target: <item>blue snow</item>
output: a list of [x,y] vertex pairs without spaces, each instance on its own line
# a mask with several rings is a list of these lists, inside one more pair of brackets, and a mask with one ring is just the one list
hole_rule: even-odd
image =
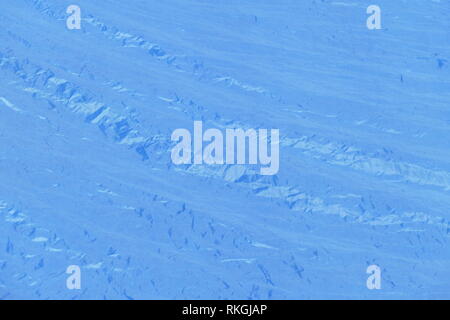
[[[450,2],[446,0],[277,0],[127,0],[0,0],[0,299],[450,299]],[[249,165],[174,165],[171,160],[171,133],[178,128],[190,129],[196,119],[209,128],[274,128],[280,130],[280,170],[275,176],[263,176]],[[382,30],[369,30],[366,25],[368,5],[381,6]],[[81,7],[81,30],[69,30],[66,25],[68,5]],[[373,264],[381,268],[381,289],[368,290],[366,269]],[[81,267],[81,289],[70,290],[66,285],[68,266]]]

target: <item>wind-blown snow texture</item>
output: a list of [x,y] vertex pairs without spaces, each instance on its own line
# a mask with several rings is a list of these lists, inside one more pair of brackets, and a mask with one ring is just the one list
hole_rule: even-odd
[[[0,0],[0,299],[337,299],[450,298],[450,142],[450,3],[446,0],[335,0],[214,0],[120,1]],[[178,128],[192,128],[193,120],[202,120],[207,127],[279,128],[281,133],[280,170],[276,176],[262,176],[247,166],[174,166],[170,161],[171,133]],[[66,8],[73,3],[82,8],[82,30],[66,29]],[[382,30],[367,30],[367,6],[374,3],[382,7]],[[368,290],[366,268],[374,263],[382,269],[382,290]],[[82,290],[67,290],[67,266],[80,265],[82,272]]]

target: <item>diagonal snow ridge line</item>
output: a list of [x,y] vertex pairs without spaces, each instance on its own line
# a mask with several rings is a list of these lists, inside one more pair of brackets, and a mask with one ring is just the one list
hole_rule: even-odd
[[[302,154],[324,161],[332,165],[344,166],[378,176],[396,177],[401,176],[403,181],[407,181],[421,185],[425,185],[441,187],[446,190],[450,190],[450,172],[439,170],[433,170],[405,162],[393,160],[386,160],[376,156],[368,154],[361,150],[353,146],[328,140],[324,141],[320,136],[315,135],[313,136],[302,136],[298,138],[293,138],[286,136],[280,137],[280,147],[298,149],[302,151]],[[229,127],[237,127],[247,129],[253,127],[234,120],[230,120],[223,118],[216,112],[215,126],[223,129]],[[177,100],[162,100],[171,105],[178,104],[182,104],[185,99],[177,96]],[[256,172],[252,172],[253,175],[257,176]],[[248,176],[251,171],[247,171]]]
[[4,103],[2,104],[4,105],[10,109],[16,112],[20,112],[18,113],[24,112],[19,108],[17,107],[12,103],[4,97],[0,97],[0,102]]
[[[98,260],[90,261],[89,255],[80,250],[76,250],[70,246],[67,240],[58,236],[58,234],[36,223],[30,216],[25,214],[14,206],[7,203],[6,201],[0,200],[0,219],[3,219],[6,223],[11,225],[11,231],[19,236],[9,237],[17,241],[21,238],[26,240],[28,243],[8,241],[6,250],[7,254],[14,255],[31,259],[36,258],[43,265],[49,263],[48,259],[59,257],[63,255],[67,264],[74,263],[83,268],[89,268],[98,264]],[[103,253],[100,259],[103,261],[102,265],[107,265],[114,266],[118,263],[124,264],[125,262],[117,260],[121,255],[116,249],[114,256],[108,252]],[[124,268],[110,268],[114,272],[127,272],[132,270],[127,263]],[[86,230],[84,236],[88,237]],[[92,233],[88,236],[92,238]]]
[[[374,155],[369,155],[363,151],[352,146],[337,142],[329,141],[325,141],[320,137],[316,135],[312,136],[303,136],[299,138],[292,138],[285,136],[280,138],[280,147],[301,149],[303,154],[326,162],[333,165],[344,166],[378,176],[389,176],[396,177],[401,176],[403,181],[407,181],[421,185],[425,185],[441,187],[446,190],[450,190],[450,172],[439,170],[433,170],[405,162],[393,160],[386,160]],[[252,128],[233,120],[228,120],[223,118],[216,111],[216,127],[225,128],[229,125],[244,128]],[[189,101],[189,107],[201,108],[196,103],[189,99],[178,96],[174,99],[160,99],[171,105],[186,105],[184,101]]]
[[[56,103],[60,103],[68,107],[72,112],[84,115],[86,121],[95,124],[106,134],[108,130],[112,132],[116,142],[129,145],[135,149],[142,157],[146,161],[149,157],[146,149],[152,145],[159,145],[159,149],[163,148],[163,153],[170,153],[170,147],[172,143],[168,137],[166,138],[159,136],[146,137],[140,134],[137,129],[133,129],[133,122],[132,117],[115,112],[103,102],[96,100],[93,96],[83,93],[81,89],[76,85],[64,79],[56,77],[55,73],[48,69],[46,70],[38,66],[33,65],[28,61],[22,62],[16,57],[0,52],[0,66],[9,69],[30,86],[23,89],[36,96]],[[186,108],[190,110],[195,109],[201,114],[201,107],[191,100],[187,99],[189,102]],[[185,99],[179,98],[175,102],[186,106]]]
[[[15,57],[12,57],[0,52],[0,67],[10,69],[27,84],[32,86],[24,88],[24,90],[44,99],[50,100],[56,103],[61,103],[66,106],[73,112],[85,116],[85,121],[95,124],[105,133],[110,131],[115,139],[118,143],[128,145],[133,148],[144,158],[149,158],[145,150],[150,143],[152,139],[146,138],[139,134],[138,130],[132,128],[131,122],[132,120],[111,110],[111,108],[101,102],[96,100],[91,96],[82,92],[78,86],[64,79],[56,77],[52,71],[43,69],[26,63],[26,68],[32,68],[32,70],[26,70],[24,65]],[[43,90],[36,87],[39,85],[44,88]]]
[[179,70],[193,74],[199,79],[208,80],[217,83],[223,83],[230,87],[235,87],[248,92],[255,92],[265,96],[274,97],[270,92],[260,87],[247,84],[240,81],[230,76],[216,73],[209,67],[205,67],[204,62],[197,59],[190,59],[184,55],[178,55],[170,54],[159,45],[149,41],[140,36],[121,31],[117,28],[113,26],[109,26],[97,19],[92,14],[84,20],[101,31],[108,39],[120,42],[122,47],[133,47],[142,49],[149,53],[151,56],[167,63],[167,65],[172,66]]
[[[291,187],[276,187],[275,181],[259,177],[254,169],[235,166],[236,167],[225,167],[215,170],[208,168],[201,168],[192,166],[186,169],[188,173],[203,176],[212,176],[229,181],[239,182],[257,190],[267,190],[263,192],[257,192],[256,195],[272,198],[287,199],[287,203],[288,207],[296,211],[311,212],[317,211],[322,212],[336,214],[344,218],[351,216],[358,217],[360,213],[349,210],[339,205],[326,205],[322,199],[306,196],[309,200],[307,205],[302,204],[294,198],[292,198],[292,194],[296,194],[301,191],[296,190],[291,194],[286,194],[282,192],[283,188],[289,189]],[[39,94],[46,98],[51,99],[56,102],[61,102],[70,105],[70,98],[74,95],[67,97],[63,96],[66,90],[58,90],[58,86],[67,85],[67,81],[57,78],[49,71],[38,70],[34,75],[44,76],[43,84],[56,84],[56,93],[47,93],[37,89],[33,89],[35,94]],[[7,60],[14,66],[14,70],[20,74],[23,79],[27,79],[26,74],[17,59],[9,58],[5,60],[4,57],[0,61],[0,66],[5,66]],[[101,110],[97,115],[100,115],[103,111],[101,103],[96,103],[91,100],[87,106],[99,106],[93,109],[91,114],[96,114],[96,111]],[[80,112],[80,108],[85,111],[86,104],[78,105],[76,102],[71,108],[76,112]],[[33,79],[35,84],[43,80]],[[107,113],[104,117],[109,117],[112,115]],[[156,142],[157,144],[163,142],[167,142],[162,140]],[[146,152],[143,148],[140,152]],[[263,181],[262,185],[257,185]],[[365,221],[360,219],[355,221]],[[46,86],[46,88],[55,88]],[[433,221],[431,217],[429,220]]]
[[[277,186],[271,183],[267,183],[267,177],[259,177],[255,179],[250,176],[254,170],[246,168],[242,168],[237,176],[239,178],[231,180],[237,185],[251,190],[257,196],[273,199],[278,199],[284,202],[284,205],[293,211],[298,211],[308,214],[319,213],[327,215],[336,215],[350,223],[357,223],[376,226],[398,225],[416,223],[431,225],[446,230],[450,229],[450,222],[446,219],[442,217],[427,214],[423,212],[405,212],[397,214],[393,213],[381,216],[374,210],[370,211],[362,208],[359,211],[348,208],[340,204],[327,203],[324,199],[306,193],[296,187],[286,186]],[[190,166],[185,172],[206,177],[213,177],[227,179],[228,175],[227,171],[234,170],[233,167],[214,169],[210,167],[201,168],[194,166]]]
[[[324,143],[313,141],[311,137],[306,137],[296,138],[298,139],[288,138],[283,139],[282,146],[292,146],[299,149],[316,158],[321,157],[331,164],[342,166],[350,167],[354,169],[376,175],[393,176],[401,176],[407,181],[422,185],[438,186],[450,191],[450,173],[445,171],[436,171],[411,164],[392,160],[388,161],[365,154],[361,150],[349,151],[354,149],[353,147],[337,144],[332,142]],[[166,59],[169,64],[176,60],[176,56],[170,55],[157,45],[147,41],[141,37],[129,34],[121,31],[114,27],[110,27],[96,19],[91,15],[86,21],[98,28],[110,38],[120,41],[126,46],[137,46],[149,51],[153,55],[159,59]],[[245,88],[248,91],[265,92],[261,89],[243,84],[233,78],[224,76],[216,76],[213,81],[224,82],[231,86],[234,85]],[[33,2],[36,7],[53,17],[58,16],[43,0],[28,0]],[[138,146],[144,159],[149,158],[145,153],[146,139],[140,136],[126,138],[124,143],[142,142],[145,146]],[[102,110],[96,109],[97,115],[95,112],[91,114],[97,118],[105,117],[110,110],[106,108]],[[122,129],[127,130],[125,125]],[[61,18],[65,17],[62,13]]]
[[27,245],[27,249],[30,250],[33,255],[41,255],[45,253],[50,253],[63,252],[70,256],[75,256],[80,254],[80,253],[71,249],[64,240],[49,230],[38,225],[32,221],[32,219],[21,211],[4,201],[0,201],[0,215],[6,223],[11,224],[13,231],[19,234],[24,238],[31,242],[44,244],[42,246],[38,246]]
[[[97,125],[105,132],[110,129],[117,142],[131,146],[145,159],[149,158],[146,149],[151,145],[160,144],[159,148],[164,148],[163,153],[170,152],[171,143],[168,138],[160,137],[146,137],[133,128],[132,121],[129,116],[125,116],[114,112],[103,103],[85,94],[75,85],[66,80],[57,78],[53,72],[35,67],[33,71],[27,73],[17,58],[0,53],[0,66],[12,69],[18,76],[34,85],[40,84],[47,89],[52,89],[50,93],[33,87],[26,90],[38,95],[43,98],[62,103],[70,108],[73,112],[85,115],[87,121]],[[443,171],[435,171],[412,164],[390,160],[385,160],[364,154],[364,152],[353,147],[328,141],[329,142],[315,141],[316,137],[309,137],[305,136],[295,139],[282,136],[280,144],[283,147],[302,149],[303,154],[324,160],[333,165],[345,166],[374,175],[395,176],[401,176],[403,180],[422,185],[436,186],[450,189],[450,173]],[[257,179],[257,173],[251,170],[241,170],[242,174],[227,172],[223,172],[222,178],[226,180],[238,180],[251,182]],[[222,119],[218,121],[221,126],[225,127],[226,120]],[[183,103],[183,99],[178,99],[176,103]],[[173,104],[171,100],[166,103]]]
[[[264,189],[267,191],[257,193],[257,195],[271,198],[288,199],[287,202],[288,207],[295,211],[312,212],[318,211],[327,213],[336,214],[344,218],[349,216],[358,217],[360,213],[349,210],[339,205],[332,205],[324,204],[322,199],[311,197],[306,195],[308,205],[301,204],[301,201],[298,201],[289,194],[280,193],[280,188],[275,186],[275,182],[271,180],[262,185],[255,183],[262,180],[253,169],[249,168],[231,167],[226,167],[213,174],[205,169],[201,169],[192,165],[188,170],[191,174],[210,176],[212,175],[224,180],[244,183],[249,185],[249,188]],[[86,112],[86,106],[92,116],[91,122],[96,123],[95,119],[102,115],[105,110],[103,105],[93,100],[87,100],[81,104],[70,102],[74,94],[70,89],[71,87],[66,80],[56,78],[52,72],[47,70],[38,69],[34,72],[34,76],[43,77],[43,80],[33,78],[33,83],[42,83],[47,84],[46,88],[53,88],[53,93],[48,93],[37,89],[33,89],[35,94],[40,94],[42,97],[67,104],[74,112]],[[5,66],[8,61],[21,76],[25,80],[29,78],[17,60],[12,58],[0,59],[0,66]],[[110,113],[104,113],[105,121],[108,122],[114,114]],[[316,150],[329,149],[323,146],[319,145],[310,149]],[[368,222],[360,219],[354,221]],[[293,194],[300,193],[297,189]],[[67,89],[69,92],[68,96],[66,96]],[[428,221],[433,221],[432,216]],[[403,219],[397,218],[398,222]],[[144,148],[141,152],[145,152]],[[111,119],[117,119],[116,117]]]
[[[97,29],[109,39],[120,42],[122,47],[131,47],[143,49],[153,57],[181,71],[194,75],[197,79],[208,80],[215,83],[223,83],[229,87],[236,87],[247,92],[254,92],[272,98],[277,98],[275,95],[260,87],[244,83],[228,75],[220,74],[205,66],[204,62],[197,59],[191,59],[183,55],[170,54],[159,45],[149,41],[138,35],[134,35],[120,30],[113,26],[109,26],[97,19],[91,14],[82,20],[88,23]],[[60,10],[59,13],[51,9],[51,5],[42,0],[26,0],[36,9],[55,19],[62,20],[66,19],[65,11]]]
[[[62,104],[67,107],[73,112],[77,114],[82,114],[87,122],[97,125],[105,134],[111,133],[115,141],[121,144],[128,145],[136,150],[141,156],[143,160],[149,159],[147,148],[153,146],[163,151],[159,153],[170,153],[170,146],[172,143],[169,138],[158,135],[146,136],[140,134],[136,124],[130,114],[125,115],[114,111],[104,103],[96,99],[90,94],[85,93],[75,84],[65,79],[57,77],[51,70],[42,68],[32,64],[29,61],[23,62],[16,57],[0,52],[0,67],[5,68],[11,71],[28,85],[23,90],[48,101]],[[197,109],[199,113],[202,108],[191,100],[186,104],[183,99],[179,99],[175,102],[186,106],[186,110],[192,113],[192,109]]]
[[[67,245],[67,241],[59,238],[56,234],[38,226],[21,211],[9,205],[4,201],[0,201],[0,217],[5,216],[6,221],[14,225],[14,230],[33,243],[26,244],[27,252],[22,252],[23,243],[17,244],[18,236],[10,237],[16,241],[8,244],[9,254],[13,254],[18,257],[23,256],[40,261],[39,265],[48,265],[53,263],[52,257],[64,255],[63,261],[74,261],[86,269],[101,269],[103,275],[108,277],[109,284],[114,285],[115,278],[111,272],[118,272],[125,276],[130,276],[137,270],[129,266],[129,259],[122,260],[117,258],[122,256],[117,249],[110,247],[106,255],[101,257],[95,256],[96,260],[92,262],[87,259],[87,255],[82,252],[73,250]],[[172,245],[179,249],[185,248],[187,239],[194,250],[200,249],[196,241],[208,241],[212,247],[219,241],[227,241],[237,250],[229,253],[239,255],[243,251],[242,246],[252,243],[248,236],[232,228],[222,228],[223,224],[203,215],[196,215],[182,203],[168,200],[155,194],[149,195],[159,206],[152,206],[150,211],[141,208],[137,209],[128,206],[127,209],[132,209],[140,217],[152,223],[162,223],[166,226]],[[191,226],[185,229],[191,231],[195,238],[187,237],[183,229],[179,229],[180,226]],[[214,251],[208,251],[216,260],[224,256],[220,253]],[[168,209],[168,215],[155,214]],[[98,238],[94,235],[89,234],[89,238]],[[176,220],[178,224],[171,223],[170,220]],[[236,245],[237,238],[242,244]],[[124,266],[117,266],[118,262]],[[25,230],[25,226],[30,228]],[[180,224],[181,219],[184,223]],[[165,229],[156,229],[162,231]]]
[[[53,88],[54,92],[49,94],[47,92],[37,89],[32,89],[33,93],[38,94],[45,98],[54,100],[56,102],[66,103],[74,112],[92,115],[91,123],[96,123],[96,119],[105,111],[103,104],[93,101],[86,100],[83,104],[76,103],[71,104],[74,94],[71,90],[69,82],[63,79],[56,78],[52,72],[43,70],[38,68],[36,72],[34,72],[34,76],[43,77],[42,81],[33,77],[33,83],[43,82],[45,88]],[[216,176],[227,181],[246,182],[251,189],[253,183],[259,178],[254,169],[235,167],[224,167],[225,169],[218,171],[220,174]],[[306,207],[301,210],[306,211],[326,211],[339,214],[342,218],[349,215],[348,210],[339,206],[329,206],[324,209],[323,201],[317,199],[311,203],[322,204],[313,208]],[[20,66],[19,60],[10,58],[6,61],[14,61],[13,65],[17,68],[16,72],[19,72],[21,75],[26,74]],[[263,186],[269,190],[276,190],[275,184],[271,179],[271,183],[268,183]],[[191,174],[202,175],[202,171],[195,171],[197,167],[191,166],[189,169]],[[0,63],[1,67],[5,65],[5,60],[1,58]],[[104,113],[106,118],[111,117],[113,113]],[[261,185],[257,185],[257,188],[261,188]],[[208,172],[207,176],[213,175]],[[69,92],[67,97],[66,95],[67,90]],[[269,197],[274,197],[272,193]]]
[[293,139],[286,137],[281,139],[280,146],[296,148],[302,150],[303,153],[331,164],[348,167],[374,175],[391,176],[396,177],[401,176],[403,180],[421,185],[425,185],[441,187],[446,190],[450,190],[450,172],[442,170],[438,171],[405,162],[393,160],[386,160],[367,154],[362,151],[351,146],[330,141],[324,142],[315,141],[316,137],[303,136],[303,137]]
[[70,248],[65,240],[61,238],[56,234],[47,229],[40,226],[33,222],[31,218],[20,210],[4,201],[0,201],[0,216],[2,216],[4,221],[12,225],[14,231],[19,233],[30,241],[38,243],[44,243],[44,250],[48,252],[65,252],[73,256],[80,256],[81,252],[76,251]]

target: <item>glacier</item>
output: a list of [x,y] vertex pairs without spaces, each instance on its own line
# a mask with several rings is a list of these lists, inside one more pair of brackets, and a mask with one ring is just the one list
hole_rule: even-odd
[[[450,31],[450,2],[446,0],[239,0],[93,1],[81,0],[0,0],[0,299],[450,299]],[[272,128],[280,130],[280,166],[277,175],[261,176],[257,167],[242,165],[174,165],[171,161],[171,133],[178,128],[190,128],[195,120],[210,128]],[[382,9],[382,29],[368,30],[366,8],[375,3]],[[69,30],[66,25],[68,5],[81,7],[81,30]],[[381,269],[381,290],[368,290],[366,269],[373,264]],[[81,289],[68,290],[66,269],[73,264],[81,268]]]

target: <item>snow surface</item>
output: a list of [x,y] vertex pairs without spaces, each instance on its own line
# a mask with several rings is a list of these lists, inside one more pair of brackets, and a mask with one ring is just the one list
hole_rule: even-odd
[[[101,0],[0,0],[0,299],[450,299],[450,2],[446,0],[164,0]],[[206,127],[279,128],[281,133],[280,170],[276,176],[262,176],[248,166],[174,166],[170,160],[171,132],[178,128],[192,128],[193,120],[203,120]],[[82,9],[82,30],[66,29],[66,8],[73,3]],[[382,8],[382,30],[368,30],[366,8],[374,2]],[[382,269],[382,290],[368,290],[366,268],[374,263]],[[82,272],[82,290],[67,290],[67,266],[80,265]]]

